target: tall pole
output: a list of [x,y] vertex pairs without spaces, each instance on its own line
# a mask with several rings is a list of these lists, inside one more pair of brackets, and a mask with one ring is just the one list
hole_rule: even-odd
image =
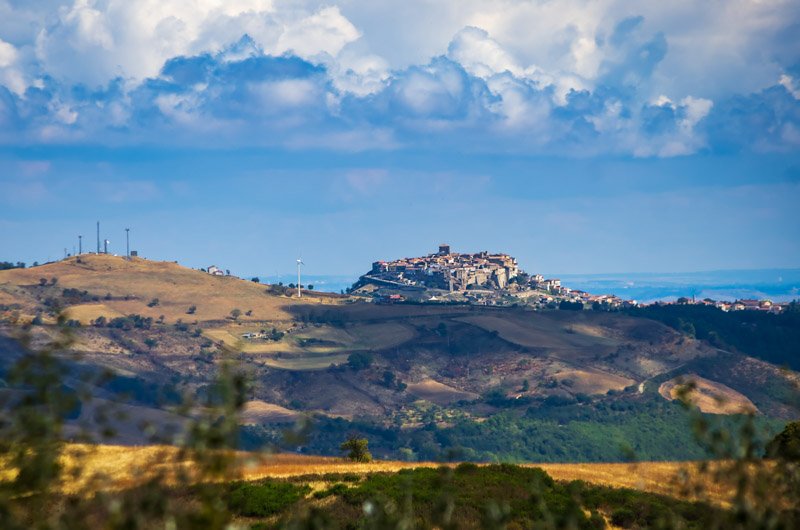
[[97,254],[100,254],[100,223],[101,222],[97,221]]
[[110,240],[106,239],[104,241],[104,252],[107,256],[108,252],[108,245],[109,241]]
[[81,255],[82,253],[82,235],[80,235],[78,236],[79,242],[79,247],[78,254]]
[[125,228],[126,234],[126,257],[129,261],[130,257],[129,238],[129,234],[130,228]]
[[298,298],[301,297],[301,265],[303,264],[302,259],[298,259],[297,262],[297,288]]

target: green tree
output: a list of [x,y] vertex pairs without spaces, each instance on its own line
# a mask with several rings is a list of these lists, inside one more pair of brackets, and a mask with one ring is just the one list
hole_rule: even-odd
[[344,442],[340,446],[340,450],[348,452],[346,458],[354,462],[372,462],[372,456],[368,449],[368,440],[363,438],[356,438],[355,436],[351,436]]
[[232,319],[235,320],[239,320],[237,319],[241,316],[242,312],[240,309],[236,308],[232,310],[231,310],[230,314]]
[[197,308],[196,305],[191,305],[187,310],[186,314],[195,314]]
[[369,368],[374,360],[373,356],[369,353],[365,352],[356,352],[348,355],[348,366],[354,370],[358,371],[364,369]]
[[777,435],[774,439],[769,442],[766,448],[767,457],[780,458],[787,461],[793,461],[800,462],[800,420],[787,424],[783,431]]

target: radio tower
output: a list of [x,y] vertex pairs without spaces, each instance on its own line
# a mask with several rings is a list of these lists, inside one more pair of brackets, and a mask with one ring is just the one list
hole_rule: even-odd
[[78,255],[81,255],[82,253],[82,235],[79,235],[78,238],[79,240]]
[[126,234],[126,259],[130,260],[130,253],[129,240],[129,236],[130,228],[125,228]]

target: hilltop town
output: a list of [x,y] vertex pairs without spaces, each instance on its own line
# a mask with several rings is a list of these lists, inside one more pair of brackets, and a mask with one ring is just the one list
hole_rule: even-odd
[[[374,262],[369,272],[361,276],[351,289],[350,294],[367,296],[377,303],[417,302],[432,303],[464,303],[494,306],[524,306],[532,308],[546,308],[611,310],[639,306],[639,302],[608,294],[594,294],[564,286],[559,278],[546,278],[540,274],[528,274],[519,267],[516,259],[508,254],[483,251],[475,253],[454,253],[448,244],[440,244],[437,252],[421,257],[406,257],[394,260]],[[712,305],[724,311],[752,310],[780,313],[788,307],[787,303],[773,303],[768,300],[738,300],[731,302],[708,299],[696,300],[683,297],[673,302],[654,302],[658,304],[697,305]]]
[[475,253],[463,253],[453,252],[448,244],[440,244],[437,252],[421,257],[408,257],[390,261],[376,261],[369,272],[361,276],[351,290],[352,294],[370,295],[378,302],[389,303],[403,301],[457,303],[500,306],[523,305],[537,307],[552,307],[564,304],[596,304],[608,308],[633,306],[637,302],[624,300],[614,295],[595,295],[563,286],[557,278],[545,278],[540,274],[529,274],[519,268],[517,260],[508,254],[483,251]]

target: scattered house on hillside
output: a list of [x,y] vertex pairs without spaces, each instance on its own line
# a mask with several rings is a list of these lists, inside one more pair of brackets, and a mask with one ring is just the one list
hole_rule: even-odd
[[210,275],[220,276],[224,276],[224,271],[216,266],[217,265],[210,265],[207,270]]
[[390,304],[405,301],[405,297],[399,294],[391,294],[385,295],[380,296],[376,299],[376,303],[381,304]]
[[745,310],[757,310],[761,308],[761,304],[759,300],[751,299],[738,300],[738,304],[741,304]]

